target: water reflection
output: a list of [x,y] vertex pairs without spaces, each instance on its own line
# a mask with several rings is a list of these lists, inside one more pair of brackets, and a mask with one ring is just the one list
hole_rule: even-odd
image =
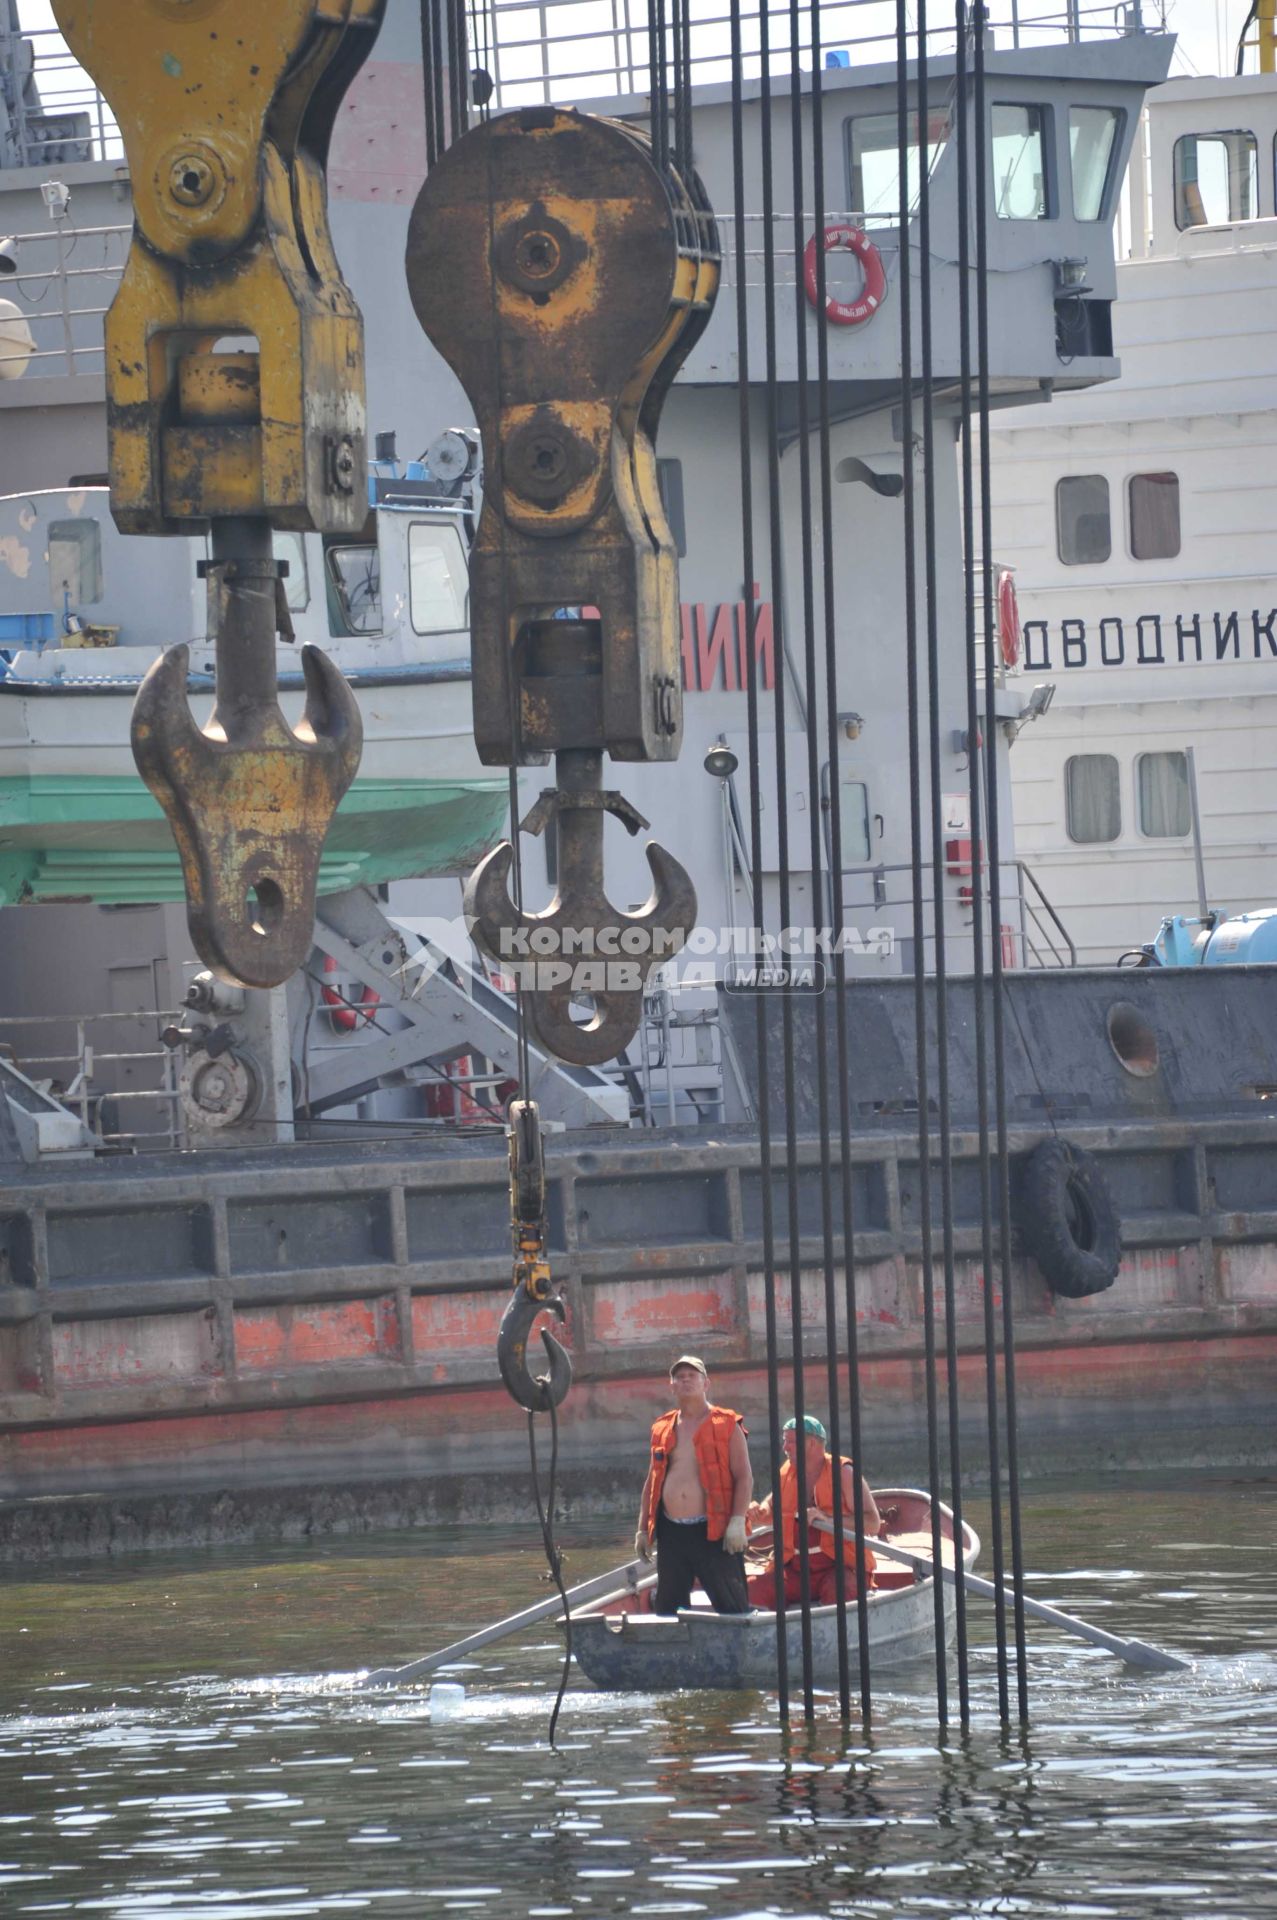
[[[557,1756],[544,1743],[560,1648],[551,1634],[500,1645],[456,1674],[468,1691],[460,1717],[432,1724],[425,1692],[365,1693],[358,1670],[423,1651],[516,1604],[534,1582],[537,1558],[529,1535],[453,1533],[75,1569],[0,1583],[0,1913],[232,1919],[353,1912],[578,1915],[968,1916],[974,1913],[1242,1917],[1277,1909],[1273,1782],[1277,1735],[1271,1485],[1138,1487],[1031,1501],[1025,1516],[1037,1590],[1121,1630],[1195,1655],[1191,1674],[1131,1676],[1105,1656],[1047,1633],[1032,1641],[1030,1730],[999,1728],[991,1619],[971,1609],[973,1731],[940,1739],[926,1672],[878,1690],[871,1729],[841,1727],[835,1697],[821,1696],[814,1723],[779,1727],[772,1702],[759,1695],[604,1696],[576,1683],[565,1700]],[[615,1541],[574,1542],[575,1577],[615,1560]]]

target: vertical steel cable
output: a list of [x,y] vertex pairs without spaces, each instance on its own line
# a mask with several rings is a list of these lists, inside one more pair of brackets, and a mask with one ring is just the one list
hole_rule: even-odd
[[[765,3],[760,8],[761,71],[760,75],[762,191],[769,542],[773,592],[775,769],[778,848],[778,929],[781,934],[790,925],[791,903],[787,778],[785,684],[788,647],[782,552],[783,537],[779,440],[779,398],[770,59],[770,23]],[[809,1720],[814,1714],[808,1527],[801,1523],[809,1505],[804,1442],[805,1404],[792,991],[787,981],[781,988],[793,1408],[798,1440],[795,1450],[798,1523],[796,1527],[800,1581],[800,1619],[804,1712]],[[775,1578],[779,1597],[783,1579],[783,1553],[778,1543]],[[801,195],[801,173],[794,181],[794,194]]]
[[[915,1048],[916,1052],[919,1225],[924,1316],[924,1355],[929,1481],[932,1500],[932,1557],[938,1568],[942,1544],[936,1505],[940,1481],[930,1171],[929,1085],[925,971],[924,870],[917,605],[913,347],[909,185],[909,109],[907,0],[897,0],[897,147],[899,207],[899,278],[901,317],[901,420],[903,468],[905,631],[910,810]],[[948,1702],[943,1581],[938,1573],[933,1582],[936,1648],[937,1713],[942,1725],[948,1722]]]
[[[731,104],[740,466],[742,526],[743,601],[745,606],[747,723],[750,766],[751,891],[751,935],[756,936],[763,923],[763,898],[757,635],[758,601],[754,587],[755,564],[752,469],[752,409],[749,364],[745,198],[743,80],[740,0],[730,0]],[[774,1519],[781,1514],[780,1468],[781,1456],[776,1297],[776,1279],[768,1036],[763,996],[754,994],[758,1067],[758,1107],[764,1279],[764,1306],[768,1380],[770,1473]],[[777,1593],[777,1653],[780,1717],[789,1717],[789,1685],[784,1590]],[[761,946],[753,937],[751,960],[761,959]],[[776,1533],[773,1542],[780,1560],[780,1538]]]
[[668,165],[670,156],[668,82],[666,59],[666,35],[665,0],[649,0],[649,56],[651,135],[654,162],[662,173]]
[[[801,0],[790,0],[790,112],[793,191],[793,238],[797,424],[796,452],[799,460],[801,573],[803,607],[811,916],[813,927],[823,906],[823,865],[819,790],[815,587],[806,304],[802,296],[805,244],[803,198],[804,163],[802,128],[804,101],[801,56]],[[819,986],[814,997],[815,1048],[819,1131],[822,1255],[830,1449],[834,1461],[833,1544],[837,1598],[837,1652],[840,1707],[844,1718],[850,1715],[850,1697],[841,1485],[841,1449],[829,1111],[827,1015],[823,990]],[[818,393],[818,405],[827,424],[828,382]],[[795,1264],[790,1285],[799,1292],[800,1271]],[[816,112],[813,83],[811,114]]]
[[[990,737],[984,753],[989,842],[989,896],[994,1055],[994,1086],[1000,1238],[999,1248],[1003,1314],[1003,1358],[1006,1404],[1008,1501],[1011,1537],[1018,1715],[1022,1723],[1028,1719],[1027,1661],[1023,1601],[1023,1548],[1020,1511],[1013,1308],[1010,1251],[1010,1192],[1005,1064],[1004,975],[1001,930],[999,783],[994,729],[987,721]],[[975,43],[973,64],[975,121],[977,129],[976,212],[977,335],[983,609],[983,656],[987,705],[991,714],[996,675],[993,586],[989,422],[988,256],[987,208],[988,190],[986,107],[985,36],[987,16],[984,0],[974,0],[973,17]]]
[[458,140],[469,128],[469,54],[466,0],[449,0],[449,30],[450,52],[449,66],[450,98],[449,103],[451,140]]
[[[1006,1620],[1003,1603],[1004,1563],[993,1242],[986,1015],[985,911],[983,804],[980,743],[981,719],[977,678],[972,377],[971,373],[970,252],[971,187],[970,174],[971,99],[968,78],[968,20],[966,0],[955,0],[958,236],[964,594],[964,653],[966,680],[970,829],[973,851],[972,876],[973,1005],[980,1193],[982,1301],[991,1511],[990,1541],[996,1597],[994,1610],[1000,1719],[1009,1721]],[[984,725],[993,725],[992,709]]]
[[[939,615],[936,552],[933,298],[930,172],[930,89],[927,0],[917,0],[917,145],[919,184],[919,285],[923,434],[923,527],[929,750],[931,859],[937,1090],[950,1489],[956,1540],[961,1540],[961,1474],[949,1062],[948,982],[941,744]],[[960,1724],[967,1727],[970,1719],[964,1572],[961,1553],[955,1555],[957,1666]],[[938,1485],[933,1484],[932,1547],[939,1547]]]
[[[856,1259],[854,1244],[854,1194],[851,1157],[850,1075],[843,877],[834,574],[832,464],[829,401],[828,333],[824,318],[827,289],[827,259],[822,241],[825,219],[823,88],[819,0],[811,0],[813,234],[816,248],[817,388],[827,755],[830,773],[830,919],[834,942],[842,1231],[850,1437],[853,1465],[860,1712],[867,1720],[871,1710],[871,1682],[868,1643],[868,1596],[865,1563]],[[838,1389],[831,1371],[830,1396],[832,1451],[839,1448]],[[835,1508],[835,1548],[841,1564],[841,1501]],[[846,1634],[845,1618],[839,1617],[840,1691]],[[845,1574],[837,1573],[840,1609],[845,1603]],[[822,1105],[822,1134],[826,1124]],[[816,699],[809,685],[809,701]]]
[[440,84],[436,0],[420,0],[421,38],[423,62],[423,87],[425,114],[427,170],[435,165],[440,154],[440,113],[438,103]]

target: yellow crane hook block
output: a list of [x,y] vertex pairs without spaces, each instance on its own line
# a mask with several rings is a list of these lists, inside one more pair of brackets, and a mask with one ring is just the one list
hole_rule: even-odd
[[134,242],[104,330],[113,512],[122,531],[171,534],[220,516],[265,516],[276,528],[357,532],[367,515],[362,316],[338,269],[328,226],[324,173],[329,138],[340,101],[375,39],[387,0],[64,0],[53,9],[68,46],[108,98],[119,124],[131,175],[135,215]]

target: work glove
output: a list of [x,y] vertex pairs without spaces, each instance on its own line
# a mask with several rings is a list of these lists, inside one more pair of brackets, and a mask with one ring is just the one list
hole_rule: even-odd
[[723,1537],[723,1551],[732,1554],[742,1554],[746,1549],[746,1524],[743,1516],[734,1516],[728,1520]]
[[652,1545],[647,1531],[640,1527],[636,1532],[634,1539],[634,1556],[648,1563],[653,1559]]

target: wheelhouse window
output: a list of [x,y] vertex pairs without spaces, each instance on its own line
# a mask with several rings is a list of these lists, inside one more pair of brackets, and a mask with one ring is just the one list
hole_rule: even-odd
[[1152,560],[1176,557],[1181,549],[1179,484],[1177,475],[1171,471],[1132,476],[1128,483],[1128,502],[1131,554],[1137,560]]
[[382,630],[382,613],[379,551],[375,542],[335,542],[325,547],[326,585],[330,633],[335,637],[377,634]]
[[1072,106],[1069,117],[1070,157],[1074,216],[1080,221],[1094,221],[1102,218],[1121,117],[1116,109],[1079,106]]
[[1137,795],[1140,832],[1148,837],[1166,838],[1187,836],[1191,825],[1191,809],[1187,757],[1183,751],[1163,751],[1141,754],[1137,760]]
[[[846,123],[850,208],[868,229],[898,227],[901,197],[897,116],[893,114],[855,117]],[[908,214],[915,212],[920,197],[921,175],[919,120],[916,112],[908,116],[908,142],[905,159]],[[949,138],[952,125],[947,110],[939,109],[930,112],[927,125],[926,165],[929,178]]]
[[73,608],[95,604],[101,600],[103,592],[100,524],[94,518],[53,522],[49,527],[48,552],[50,588],[55,607]]
[[1114,756],[1105,754],[1071,756],[1065,767],[1067,829],[1070,839],[1079,844],[1095,844],[1115,841],[1121,833],[1121,806],[1118,762]]
[[1111,522],[1109,484],[1105,475],[1066,475],[1056,485],[1057,550],[1060,560],[1067,565],[1093,564],[1107,561],[1111,554]]
[[450,521],[415,521],[409,529],[408,544],[410,618],[416,634],[458,631],[467,626],[467,573],[465,552],[458,527]]
[[309,603],[309,586],[304,535],[294,531],[276,531],[273,536],[273,551],[276,559],[287,564],[288,572],[284,582],[287,607],[294,612],[304,611]]
[[1047,164],[1047,109],[1039,106],[995,102],[991,109],[992,173],[995,210],[998,218],[1012,220],[1042,220],[1050,216],[1049,182]]
[[1256,219],[1258,208],[1258,165],[1257,144],[1254,134],[1243,129],[1182,136],[1175,144],[1173,164],[1176,221],[1181,230],[1204,225],[1226,225]]

